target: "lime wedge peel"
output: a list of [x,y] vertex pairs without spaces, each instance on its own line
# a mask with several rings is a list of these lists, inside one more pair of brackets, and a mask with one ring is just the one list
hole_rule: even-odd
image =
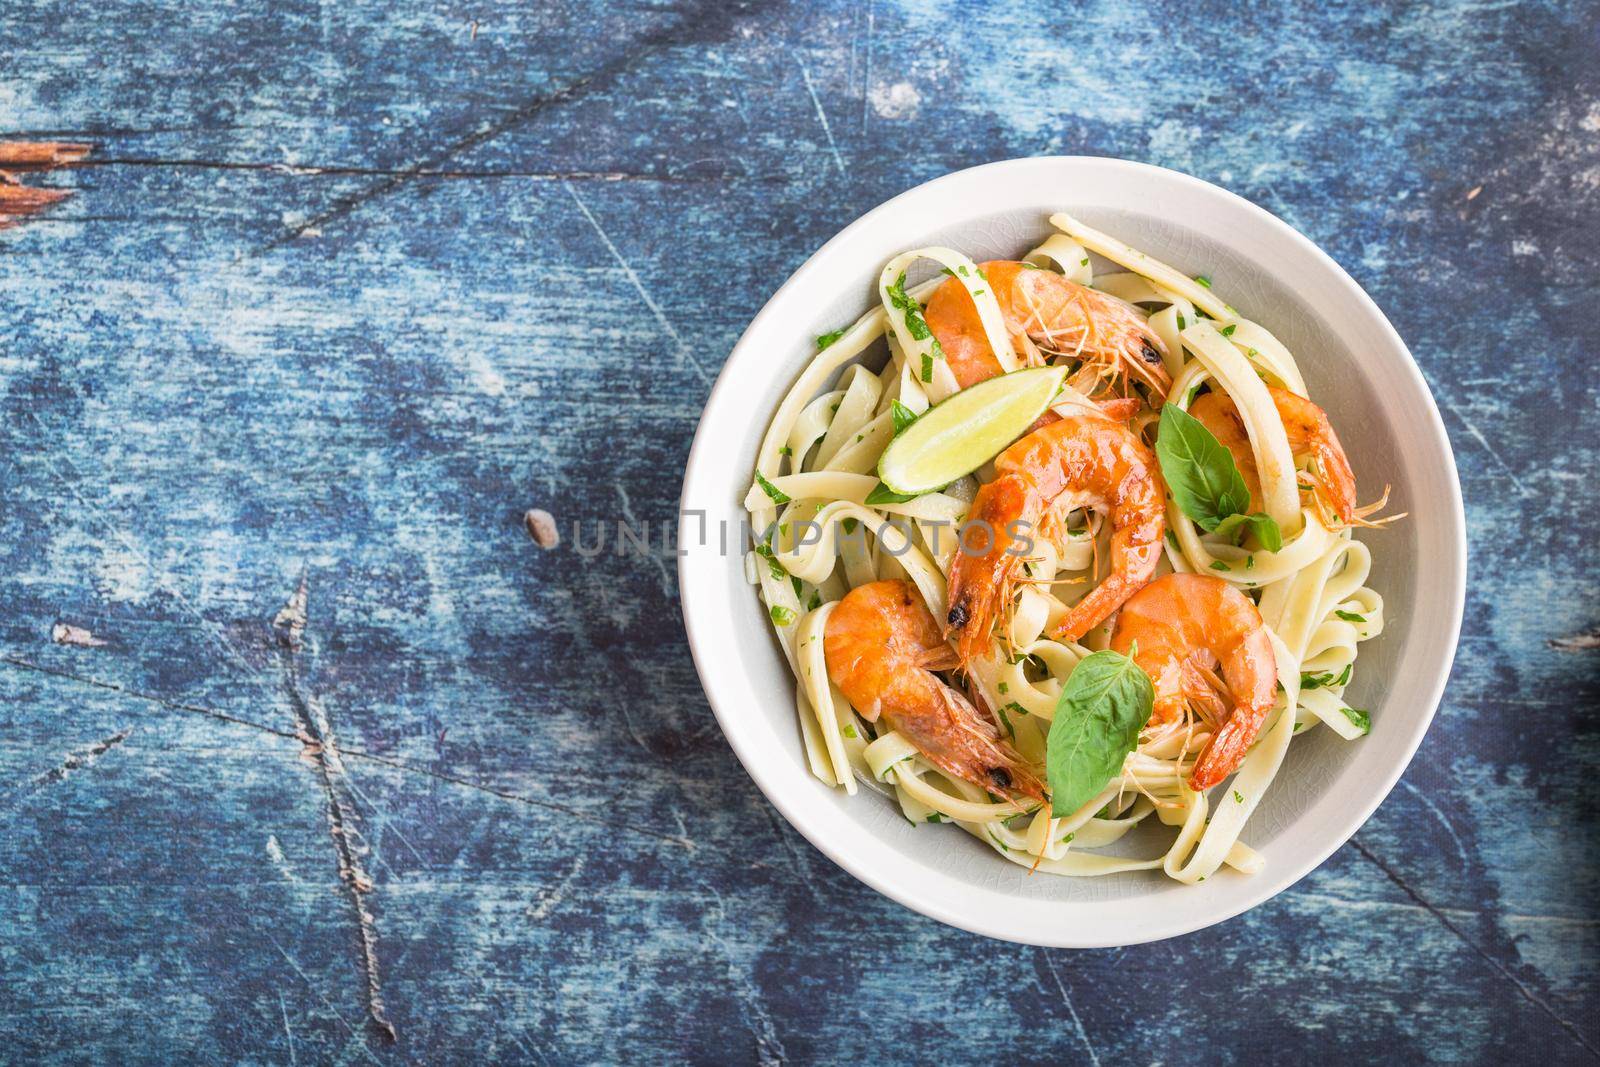
[[879,459],[878,474],[886,487],[898,494],[919,494],[936,490],[982,466],[1022,435],[1046,411],[1062,387],[1067,369],[1059,367],[1042,367],[1019,370],[993,378],[958,392],[925,412],[892,440]]

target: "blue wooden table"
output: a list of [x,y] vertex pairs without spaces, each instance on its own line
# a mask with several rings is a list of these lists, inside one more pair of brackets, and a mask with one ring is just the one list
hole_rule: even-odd
[[[1600,12],[1593,3],[1229,6],[1109,1],[1067,9],[931,2],[616,4],[268,0],[170,5],[11,0],[0,13],[0,136],[92,142],[87,164],[26,178],[76,195],[0,240],[0,1060],[281,1062],[868,1061],[1226,1062],[1235,1058],[1590,1061],[1600,1046],[1596,577],[1600,262]],[[1369,824],[1310,878],[1246,916],[1179,940],[1112,952],[1045,952],[992,942],[925,920],[861,887],[779,821],[722,742],[689,662],[665,545],[691,432],[720,362],[768,294],[825,239],[866,209],[922,180],[984,160],[1040,153],[1114,154],[1187,170],[1263,204],[1320,243],[1376,297],[1422,362],[1457,450],[1470,517],[1471,586],[1460,653],[1443,707],[1407,776]],[[573,524],[620,519],[652,527],[651,552],[595,566],[571,549]],[[549,511],[564,542],[542,549],[523,526],[528,508]]]

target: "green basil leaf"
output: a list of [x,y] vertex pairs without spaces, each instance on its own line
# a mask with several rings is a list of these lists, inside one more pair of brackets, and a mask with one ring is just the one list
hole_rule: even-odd
[[1136,746],[1140,732],[1152,714],[1154,689],[1147,674],[1130,658],[1109,650],[1093,653],[1076,666],[1064,684],[1048,736],[1046,770],[1052,796],[1052,815],[1061,817],[1072,814],[1095,797],[1122,768],[1125,758]]
[[1236,512],[1222,520],[1212,531],[1220,536],[1232,538],[1236,544],[1240,539],[1237,535],[1248,526],[1250,533],[1254,534],[1266,550],[1274,552],[1280,551],[1283,545],[1281,530],[1276,521],[1266,514],[1260,512],[1248,515]]
[[1165,404],[1163,408],[1155,447],[1163,477],[1182,511],[1205,530],[1212,531],[1230,515],[1247,511],[1250,499],[1248,489],[1230,454],[1202,423],[1174,404]]
[[903,494],[895,493],[880,481],[865,499],[865,504],[870,505],[889,503],[903,503],[916,498],[919,494]]
[[891,406],[891,412],[895,437],[919,418],[917,414],[897,400],[893,400]]

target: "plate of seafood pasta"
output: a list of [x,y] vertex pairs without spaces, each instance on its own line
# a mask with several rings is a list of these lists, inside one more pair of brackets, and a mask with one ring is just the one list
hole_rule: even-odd
[[1434,402],[1407,348],[1375,304],[1334,261],[1284,222],[1239,197],[1189,176],[1124,160],[1056,156],[988,164],[928,182],[873,210],[831,240],[778,289],[736,345],[708,401],[687,466],[679,518],[680,586],[692,652],[711,705],[738,758],[769,800],[814,845],[868,885],[934,919],[997,938],[1049,946],[1120,946],[1178,935],[1233,917],[1294,883],[1349,838],[1396,784],[1431,721],[1453,659],[1465,593],[1465,523],[1454,460]]

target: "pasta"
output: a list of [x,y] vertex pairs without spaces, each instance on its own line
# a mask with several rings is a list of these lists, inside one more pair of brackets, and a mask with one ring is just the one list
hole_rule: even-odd
[[[1050,874],[1084,876],[1148,869],[1193,885],[1224,866],[1254,874],[1265,861],[1239,838],[1297,735],[1319,727],[1355,741],[1370,724],[1344,700],[1360,644],[1383,633],[1383,599],[1366,585],[1372,555],[1352,534],[1372,509],[1353,508],[1342,455],[1290,352],[1263,326],[1243,317],[1198,280],[1064,214],[1055,214],[1054,232],[1017,262],[980,265],[949,247],[918,248],[891,259],[878,279],[878,304],[852,324],[827,338],[779,405],[762,440],[745,503],[758,542],[746,563],[796,678],[795,698],[805,759],[817,780],[846,792],[877,791],[914,824],[953,823],[1013,863]],[[1146,573],[1125,575],[1130,586],[1150,590],[1168,574],[1202,579],[1259,635],[1257,663],[1269,694],[1224,784],[1199,784],[1207,746],[1233,730],[1215,708],[1246,700],[1236,684],[1245,672],[1218,647],[1187,662],[1181,709],[1163,712],[1162,677],[1152,672],[1156,712],[1134,724],[1138,739],[1088,800],[1065,813],[1052,802],[1062,789],[1049,744],[1058,714],[1083,714],[1068,679],[1089,657],[1125,645],[1139,614],[1128,606],[1071,638],[1060,631],[1124,557],[1124,508],[1053,497],[1051,524],[1020,558],[1025,578],[1004,586],[996,625],[973,632],[951,590],[980,572],[959,532],[994,494],[988,484],[1011,476],[1037,438],[1064,449],[1079,426],[1130,437],[1130,455],[1160,454],[1154,519],[1159,527]],[[1064,386],[1022,442],[932,491],[900,494],[879,481],[883,456],[901,431],[979,376],[1006,377],[1033,367],[1062,367]],[[891,714],[893,699],[850,702],[851,675],[836,654],[850,595],[878,582],[909,590],[905,618],[933,620],[943,633],[902,680],[974,733],[960,743],[1014,769],[965,774],[959,760]],[[1164,444],[1179,424],[1208,427],[1195,440],[1224,448],[1250,498],[1219,518],[1187,500]],[[1102,851],[1150,820],[1169,828],[1164,851],[1133,857]],[[908,288],[906,272],[931,259],[941,275]],[[1192,689],[1194,676],[1215,682],[1216,698]],[[881,610],[864,618],[873,626],[892,624]],[[1137,638],[1124,655],[1143,664]]]

